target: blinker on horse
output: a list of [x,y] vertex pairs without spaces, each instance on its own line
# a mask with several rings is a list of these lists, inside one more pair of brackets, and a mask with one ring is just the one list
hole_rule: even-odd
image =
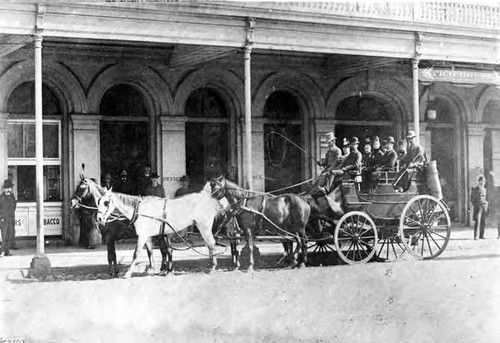
[[[134,224],[138,238],[131,266],[124,277],[130,277],[135,267],[140,252],[145,244],[149,252],[151,245],[151,237],[158,235],[163,231],[162,227],[165,222],[164,234],[174,234],[194,224],[197,226],[208,248],[211,262],[210,270],[214,270],[218,264],[214,253],[216,243],[212,233],[212,227],[214,220],[221,210],[219,202],[206,191],[188,194],[175,199],[164,199],[156,197],[145,197],[145,198],[117,193],[108,190],[98,201],[98,219],[99,223],[105,223],[115,209]],[[150,266],[152,263],[150,254]]]

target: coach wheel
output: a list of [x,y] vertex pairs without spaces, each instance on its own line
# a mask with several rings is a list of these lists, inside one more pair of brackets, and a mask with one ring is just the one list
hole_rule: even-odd
[[406,250],[405,246],[402,241],[401,237],[397,235],[393,235],[386,237],[379,237],[378,243],[377,250],[375,257],[377,261],[386,262],[393,262],[399,260]]
[[312,243],[308,245],[308,249],[313,253],[327,253],[335,250],[329,245],[333,243],[333,234],[335,229],[335,225],[334,221],[328,218],[318,218],[315,223],[316,227],[314,229],[316,237],[313,235],[314,239],[311,240]]
[[428,195],[420,195],[411,199],[404,208],[400,219],[399,232],[399,236],[404,237],[403,243],[410,254],[416,258],[423,259],[430,259],[438,256],[445,250],[450,238],[451,228],[451,223],[447,207],[438,199]]
[[349,264],[353,264],[364,263],[370,260],[375,254],[377,247],[377,230],[373,221],[368,215],[363,212],[357,211],[346,213],[339,221],[335,229],[334,240],[337,253],[343,261]]

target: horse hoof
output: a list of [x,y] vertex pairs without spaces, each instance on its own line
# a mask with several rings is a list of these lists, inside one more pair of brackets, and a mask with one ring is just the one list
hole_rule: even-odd
[[254,269],[253,266],[249,266],[246,271],[248,273],[254,273]]

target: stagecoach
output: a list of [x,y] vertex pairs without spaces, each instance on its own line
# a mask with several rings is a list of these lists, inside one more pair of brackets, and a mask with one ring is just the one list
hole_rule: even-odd
[[447,246],[450,236],[450,225],[449,208],[441,199],[441,191],[435,162],[433,161],[424,166],[411,181],[408,189],[404,191],[393,185],[402,174],[394,171],[382,171],[374,188],[369,190],[363,189],[359,175],[347,175],[339,187],[344,215],[339,219],[323,216],[316,218],[323,229],[323,238],[313,239],[314,243],[308,247],[315,252],[322,252],[334,249],[342,260],[349,264],[364,263],[373,259],[380,261],[395,261],[407,254],[419,259],[431,259],[440,255]]

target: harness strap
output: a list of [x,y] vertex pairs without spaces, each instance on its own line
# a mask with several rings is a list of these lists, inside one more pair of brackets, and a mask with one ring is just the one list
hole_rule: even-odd
[[134,206],[134,211],[132,217],[130,221],[130,225],[131,225],[138,219],[139,213],[139,206],[142,200],[141,198],[141,200],[137,202]]

